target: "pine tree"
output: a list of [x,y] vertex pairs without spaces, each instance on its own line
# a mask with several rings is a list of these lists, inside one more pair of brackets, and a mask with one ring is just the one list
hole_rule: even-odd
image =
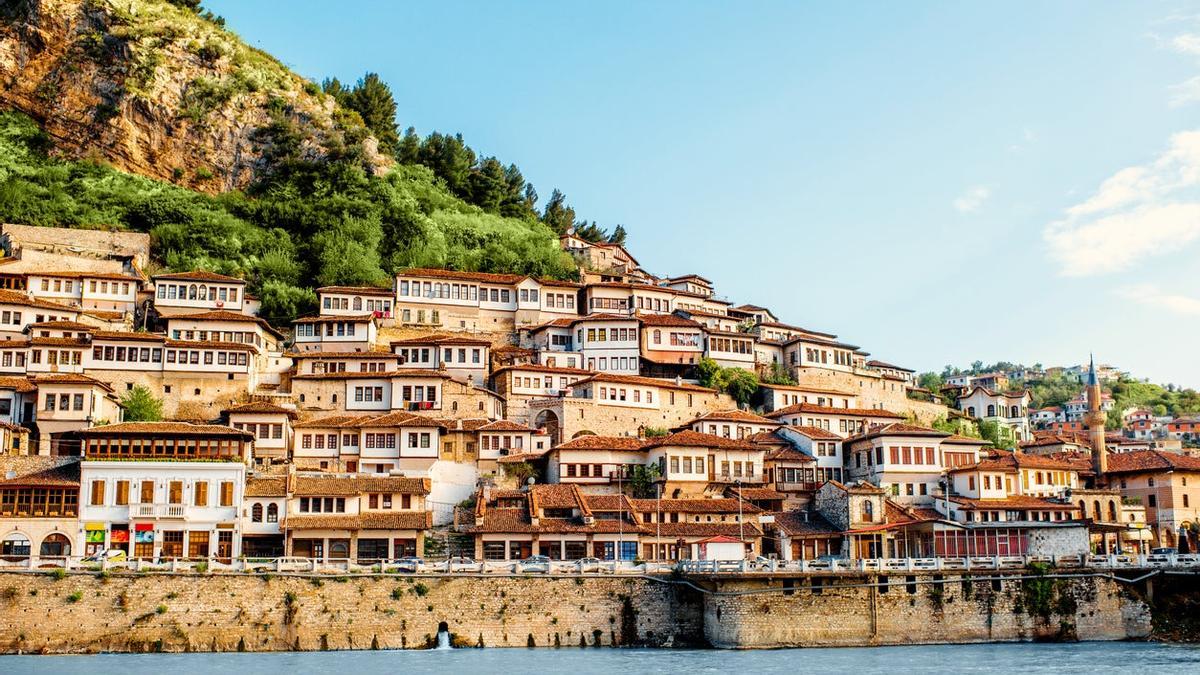
[[626,242],[627,233],[623,225],[618,224],[608,238],[608,242],[624,246]]
[[559,234],[563,234],[575,225],[575,210],[567,204],[565,194],[556,188],[543,210],[541,220],[555,232]]
[[376,73],[367,73],[344,98],[347,106],[359,113],[367,127],[378,141],[380,152],[393,156],[399,144],[399,137],[395,118],[397,107],[390,88],[379,77]]

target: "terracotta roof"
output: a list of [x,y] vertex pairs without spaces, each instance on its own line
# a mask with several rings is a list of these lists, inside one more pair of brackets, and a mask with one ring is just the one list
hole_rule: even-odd
[[393,297],[395,294],[392,289],[375,287],[347,286],[324,286],[316,289],[316,293],[335,293],[361,295],[367,295]]
[[518,365],[505,366],[494,370],[492,374],[494,376],[502,372],[519,370],[523,371],[545,373],[550,374],[583,375],[590,376],[598,373],[593,371],[581,369],[530,364],[523,365],[517,364]]
[[336,415],[311,419],[296,423],[292,426],[297,429],[312,428],[370,428],[393,427],[444,427],[448,422],[402,411],[397,411],[383,414],[371,415]]
[[1163,471],[1179,470],[1200,471],[1200,458],[1166,451],[1153,450],[1141,450],[1112,454],[1108,455],[1107,469],[1109,473],[1129,473]]
[[163,279],[168,280],[199,281],[206,281],[226,283],[246,284],[244,280],[203,270],[194,270],[188,272],[159,274],[152,277],[155,280]]
[[80,430],[76,433],[86,436],[103,436],[113,434],[130,434],[141,435],[154,434],[200,436],[237,436],[247,440],[253,440],[253,435],[248,432],[221,425],[197,424],[182,422],[125,422]]
[[92,342],[104,340],[119,341],[134,341],[163,342],[167,339],[165,335],[156,333],[142,332],[106,331],[92,330]]
[[288,530],[315,529],[356,530],[423,530],[432,527],[431,513],[427,511],[413,512],[373,512],[369,511],[357,514],[301,515],[288,516],[284,521],[284,528]]
[[647,440],[636,437],[617,437],[588,435],[579,437],[563,443],[553,449],[558,450],[605,450],[628,451],[639,451],[644,449]]
[[803,425],[794,425],[785,427],[786,429],[794,431],[815,440],[828,440],[841,441],[843,437],[819,427]]
[[704,537],[719,536],[736,537],[741,536],[749,538],[762,536],[762,531],[756,522],[748,521],[741,524],[734,522],[715,522],[647,523],[643,525],[644,533],[648,535],[660,535],[664,538],[672,537]]
[[166,347],[180,349],[216,349],[240,351],[257,352],[258,348],[252,344],[237,342],[205,341],[173,340],[168,339],[163,342]]
[[710,421],[725,421],[749,423],[772,426],[779,426],[783,423],[761,416],[754,413],[737,409],[710,412],[700,416],[687,423],[689,426],[697,422]]
[[986,446],[990,442],[982,439],[968,437],[957,434],[952,434],[949,437],[942,439],[942,444],[952,444],[973,445]]
[[1070,510],[1077,507],[1069,503],[1059,502],[1036,497],[1020,495],[1012,495],[1003,499],[974,499],[958,496],[950,496],[949,500],[959,505],[960,509],[967,510],[1012,509],[1031,509]]
[[740,508],[744,514],[756,514],[762,511],[756,507],[732,498],[696,498],[694,499],[631,499],[634,509],[640,513],[647,513],[656,511],[699,514],[714,514],[719,513],[734,514],[738,513]]
[[672,314],[638,314],[636,318],[645,326],[656,327],[672,327],[691,328],[699,330],[704,328],[702,325],[695,321]]
[[852,417],[867,417],[903,419],[903,416],[893,412],[879,409],[847,408],[824,406],[808,403],[800,403],[770,412],[767,417],[776,418],[799,413],[828,414]]
[[268,401],[252,401],[227,408],[223,411],[225,414],[234,413],[284,414],[294,418],[298,415],[294,409],[287,408]]
[[0,304],[6,304],[68,312],[76,315],[80,313],[79,309],[56,303],[35,299],[21,292],[5,289],[0,289]]
[[134,282],[139,283],[143,281],[139,276],[117,273],[96,272],[88,271],[32,271],[27,273],[28,277],[74,278],[99,279]]
[[56,320],[54,321],[48,321],[36,322],[29,324],[28,329],[36,329],[40,328],[70,330],[75,331],[90,332],[94,330],[93,326],[75,321]]
[[492,341],[466,336],[438,334],[414,338],[409,338],[390,342],[391,346],[404,345],[417,345],[432,344],[441,345],[446,344],[481,345],[490,346]]
[[877,360],[869,360],[866,362],[866,366],[884,369],[893,369],[911,373],[915,372],[914,370],[898,366]]
[[479,431],[501,431],[524,432],[533,432],[534,429],[521,424],[506,420],[494,420],[478,428]]
[[857,441],[891,435],[944,438],[949,437],[949,433],[923,427],[902,423],[893,423],[874,428],[862,434],[846,439],[846,442]]
[[[79,457],[63,456],[13,455],[0,455],[0,486],[9,487],[46,487],[57,486],[79,488]],[[10,472],[14,475],[11,479],[7,476]]]
[[788,536],[811,536],[815,535],[828,536],[841,536],[841,531],[825,520],[819,513],[797,510],[772,512],[767,514],[774,517],[773,527]]
[[735,496],[739,496],[743,499],[751,501],[760,500],[781,500],[786,499],[788,495],[767,487],[729,487],[726,492]]
[[656,378],[605,373],[598,373],[575,384],[596,381],[594,382],[649,386],[655,386],[663,388],[693,391],[705,393],[716,393],[716,390],[686,383],[677,383],[673,380],[661,379]]
[[289,351],[282,355],[297,361],[326,359],[331,360],[373,360],[394,361],[398,363],[399,356],[393,352],[387,351],[363,351],[359,352],[351,351],[338,352],[334,351],[307,351],[303,352]]
[[101,387],[109,392],[113,391],[112,387],[107,383],[82,374],[64,373],[48,373],[44,374],[38,374],[31,377],[35,385],[50,384],[73,384],[97,386]]
[[0,389],[10,389],[20,393],[28,393],[36,391],[37,387],[33,382],[23,377],[0,377]]
[[427,495],[431,486],[430,479],[384,475],[380,476],[342,475],[330,474],[317,476],[311,475],[299,475],[295,477],[295,484],[293,492],[294,496],[348,496],[371,492]]
[[375,315],[371,313],[356,315],[348,315],[326,316],[322,315],[303,317],[295,319],[290,323],[297,324],[322,323],[348,322],[357,323],[365,323],[375,320]]
[[282,497],[286,495],[286,478],[280,477],[252,477],[247,477],[244,494],[245,497]]
[[790,445],[789,442],[782,438],[773,431],[761,431],[745,438],[746,441],[759,445],[781,445],[785,446]]
[[816,458],[790,447],[770,451],[764,456],[764,460],[774,462],[789,462],[812,463],[816,463]]
[[85,348],[89,346],[89,342],[86,338],[64,337],[46,337],[34,336],[29,339],[28,344],[33,345]]
[[693,447],[716,448],[731,450],[757,451],[762,449],[744,440],[723,437],[694,431],[688,429],[662,437],[649,439],[644,447],[648,448],[669,447]]
[[398,272],[396,276],[405,277],[413,277],[447,279],[474,281],[486,283],[511,285],[517,283],[526,277],[522,275],[510,274],[500,274],[476,272],[470,272],[440,269],[422,268],[408,268]]

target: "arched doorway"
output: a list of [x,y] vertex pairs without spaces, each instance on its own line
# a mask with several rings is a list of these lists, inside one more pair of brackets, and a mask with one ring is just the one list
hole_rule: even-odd
[[558,445],[561,440],[560,432],[561,426],[558,415],[552,411],[548,410],[543,410],[535,417],[535,427],[549,436],[552,447]]
[[60,533],[52,533],[43,540],[40,547],[39,556],[58,557],[71,556],[71,542],[66,536]]
[[0,543],[0,558],[10,561],[15,561],[28,558],[31,553],[31,543],[28,537],[23,534],[14,532],[6,535]]

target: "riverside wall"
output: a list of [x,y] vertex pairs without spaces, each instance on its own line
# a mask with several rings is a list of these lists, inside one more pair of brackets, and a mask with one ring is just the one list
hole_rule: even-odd
[[887,590],[862,586],[880,580],[872,575],[813,578],[688,578],[688,584],[663,579],[600,577],[289,576],[71,573],[61,578],[46,574],[0,573],[0,653],[48,653],[319,650],[418,648],[432,647],[443,623],[458,647],[710,646],[722,648],[753,648],[1040,640],[1113,640],[1146,638],[1151,633],[1151,612],[1137,594],[1107,578],[977,581],[958,576],[935,577],[890,576]]

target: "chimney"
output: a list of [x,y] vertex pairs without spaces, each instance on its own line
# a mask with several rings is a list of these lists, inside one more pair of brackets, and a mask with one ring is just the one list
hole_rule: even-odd
[[296,470],[294,464],[288,463],[287,473],[285,479],[285,491],[288,496],[294,494],[296,486]]

